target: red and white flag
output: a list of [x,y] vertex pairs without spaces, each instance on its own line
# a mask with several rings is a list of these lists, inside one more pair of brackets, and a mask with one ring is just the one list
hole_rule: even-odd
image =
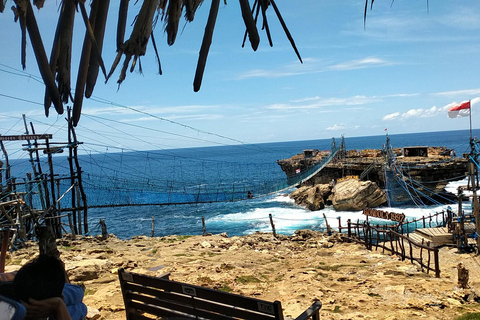
[[451,118],[466,117],[470,116],[470,110],[471,108],[470,101],[467,101],[453,106],[448,109],[448,117]]

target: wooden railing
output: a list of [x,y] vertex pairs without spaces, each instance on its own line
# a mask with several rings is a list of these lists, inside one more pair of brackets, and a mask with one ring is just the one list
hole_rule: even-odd
[[439,263],[438,248],[434,248],[427,245],[418,243],[414,241],[406,235],[393,230],[390,226],[373,226],[367,221],[354,223],[348,220],[346,226],[341,229],[347,229],[347,234],[349,238],[359,243],[363,243],[368,250],[374,250],[382,249],[382,252],[388,251],[392,254],[396,254],[403,260],[409,259],[412,263],[417,262],[423,270],[426,270],[427,274],[431,271],[434,272],[436,277],[440,277],[440,268]]

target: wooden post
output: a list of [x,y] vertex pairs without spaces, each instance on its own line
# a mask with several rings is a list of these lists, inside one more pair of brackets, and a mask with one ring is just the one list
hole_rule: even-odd
[[104,219],[100,219],[100,222],[99,223],[101,227],[102,236],[102,240],[103,238],[104,240],[108,238],[108,236],[107,227]]
[[[67,110],[68,134],[68,146],[69,154],[67,159],[69,164],[70,177],[70,181],[71,185],[75,185],[75,173],[73,163],[73,149],[76,145],[73,144],[72,135],[73,130],[73,126],[71,116],[71,107],[68,107]],[[76,192],[72,191],[71,194],[71,198],[72,216],[69,215],[69,222],[72,234],[75,235],[77,234],[77,220],[76,215],[77,217],[76,200]]]
[[[78,234],[80,235],[84,234],[82,232],[82,225],[81,212],[82,211],[78,210]],[[77,207],[80,207],[80,195],[79,186],[77,185],[75,185],[75,191],[77,195]],[[72,191],[73,193],[73,190]]]
[[207,235],[206,228],[205,219],[203,215],[202,218],[202,224],[203,232],[203,236],[206,236]]
[[38,239],[39,249],[39,254],[45,254],[59,258],[60,254],[57,248],[56,243],[55,235],[53,229],[51,225],[45,226],[37,226],[35,232]]
[[[327,233],[330,237],[332,234],[329,223],[328,223],[325,213],[323,213],[323,216],[325,220],[325,222],[327,229]],[[368,219],[368,216],[367,217]]]
[[338,219],[339,230],[340,234],[342,232],[341,217],[340,216],[336,219]]
[[463,191],[461,187],[460,187],[456,190],[458,190],[458,196],[457,194],[458,200],[457,198],[458,206],[457,216],[461,216],[463,211],[462,205]]
[[151,236],[153,239],[154,235],[155,219],[154,216],[151,217],[152,221],[152,225]]
[[0,257],[0,273],[4,273],[5,271],[5,267],[6,253],[8,249],[9,245],[10,229],[6,229],[2,230],[2,243]]
[[351,237],[351,219],[348,219],[347,222],[347,230],[348,230],[347,234],[350,239]]
[[277,237],[275,227],[272,216],[272,214],[269,214],[269,217],[272,229],[273,235],[276,239]]
[[435,270],[435,274],[436,278],[440,278],[440,274],[439,257],[439,251],[438,247],[435,247],[434,250],[434,254]]
[[457,265],[458,275],[458,287],[465,289],[469,288],[468,284],[469,278],[469,270],[464,267],[462,263],[460,263]]

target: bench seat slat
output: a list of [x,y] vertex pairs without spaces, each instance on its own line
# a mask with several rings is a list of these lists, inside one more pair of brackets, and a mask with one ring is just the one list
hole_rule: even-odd
[[186,319],[190,318],[195,319],[199,318],[203,319],[218,320],[240,320],[244,319],[253,320],[263,320],[266,318],[258,318],[257,315],[248,316],[246,319],[238,314],[232,315],[227,315],[205,310],[197,309],[190,308],[190,307],[175,305],[173,309],[167,307],[163,307],[163,305],[158,303],[154,305],[150,304],[145,304],[140,302],[132,301],[130,307],[136,310],[141,311],[157,316],[172,316],[176,318]]
[[[247,297],[242,296],[235,294],[219,291],[213,289],[192,285],[170,280],[131,273],[127,274],[132,276],[132,280],[127,281],[153,288],[162,289],[166,291],[177,292],[181,293],[188,289],[194,290],[196,298],[201,298],[206,300],[213,301],[250,310],[257,310],[262,313],[275,314],[275,308],[277,308],[276,304],[280,304],[280,311],[281,309],[281,304],[279,301],[273,302]],[[258,309],[262,306],[263,311]]]
[[[271,302],[220,291],[195,285],[169,280],[167,274],[161,278],[132,273],[119,269],[118,271],[120,283],[124,300],[127,320],[139,320],[164,319],[229,320],[283,320],[283,310],[279,301]],[[319,319],[320,301],[316,301],[312,306],[299,316],[296,320]]]
[[[200,313],[206,312],[211,315],[210,318],[214,319],[216,314],[220,314],[228,316],[228,320],[235,315],[235,318],[241,319],[262,320],[274,320],[276,316],[268,314],[256,312],[255,310],[251,310],[240,308],[236,306],[227,305],[202,299],[194,298],[178,293],[161,291],[134,285],[128,283],[126,296],[128,299],[145,303],[159,306],[166,309],[172,309],[179,310],[185,313],[196,314],[200,316]],[[148,291],[149,296],[136,293],[141,291]]]

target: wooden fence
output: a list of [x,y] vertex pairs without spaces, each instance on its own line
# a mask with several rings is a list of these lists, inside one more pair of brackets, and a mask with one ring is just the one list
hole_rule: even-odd
[[[409,259],[412,263],[417,262],[424,272],[425,269],[427,273],[434,272],[436,277],[440,277],[440,268],[439,263],[438,248],[431,247],[427,244],[414,242],[408,235],[397,232],[390,226],[372,226],[368,221],[354,223],[348,220],[346,226],[341,229],[347,229],[347,234],[349,238],[357,242],[365,244],[367,250],[377,250],[381,249],[383,252],[388,251],[392,254],[396,254],[403,260]],[[401,228],[398,230],[404,230]]]

